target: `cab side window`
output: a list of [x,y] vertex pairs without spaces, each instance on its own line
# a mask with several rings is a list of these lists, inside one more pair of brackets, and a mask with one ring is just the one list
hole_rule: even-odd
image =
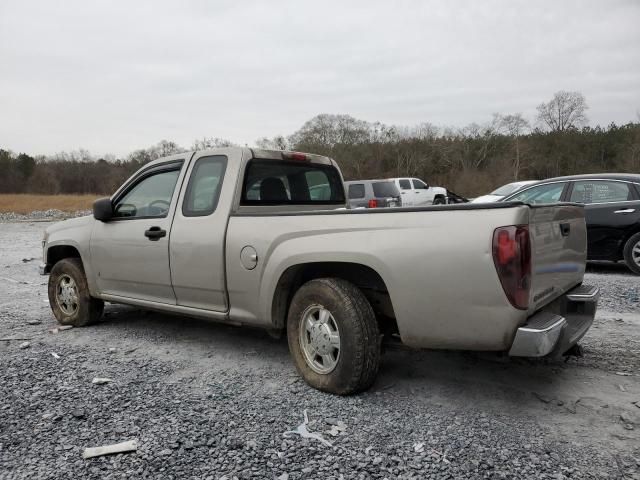
[[114,218],[161,218],[167,216],[172,198],[180,171],[179,167],[168,170],[161,170],[143,177],[143,178],[132,186],[114,205]]
[[427,189],[429,188],[425,183],[418,179],[412,179],[413,183],[414,189]]
[[508,199],[508,201],[519,201],[530,204],[537,204],[554,203],[560,201],[564,189],[567,183],[562,183],[555,183],[537,186],[527,189],[516,195]]
[[584,204],[599,203],[606,203],[619,202],[633,200],[632,192],[629,183],[609,181],[578,181],[574,183],[570,201]]
[[199,158],[194,165],[187,188],[182,208],[182,212],[184,216],[206,216],[212,214],[215,210],[217,206],[227,162],[227,157],[222,155],[218,155]]
[[400,179],[399,182],[400,189],[405,190],[411,190],[412,188],[410,181],[407,179]]

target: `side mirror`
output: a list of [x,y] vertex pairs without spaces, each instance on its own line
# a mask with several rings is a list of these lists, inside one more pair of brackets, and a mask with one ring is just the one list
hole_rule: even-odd
[[111,201],[112,200],[108,197],[97,199],[93,204],[93,214],[94,218],[100,221],[105,222],[110,220],[113,216],[113,207]]

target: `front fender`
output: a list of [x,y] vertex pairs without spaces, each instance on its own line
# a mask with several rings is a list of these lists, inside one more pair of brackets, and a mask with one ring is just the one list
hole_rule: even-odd
[[82,217],[57,223],[48,228],[45,233],[46,242],[43,251],[43,261],[49,269],[53,267],[49,254],[50,250],[59,246],[65,246],[72,247],[78,251],[82,262],[91,296],[97,296],[95,277],[91,264],[90,245],[91,234],[95,220],[91,217]]

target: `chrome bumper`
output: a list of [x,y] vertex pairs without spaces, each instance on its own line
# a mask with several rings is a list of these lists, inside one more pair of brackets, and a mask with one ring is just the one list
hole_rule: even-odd
[[549,355],[562,355],[580,340],[586,333],[592,324],[595,314],[599,293],[598,287],[582,285],[575,288],[550,304],[541,311],[530,317],[524,325],[517,329],[509,354],[510,356],[533,357],[541,357]]

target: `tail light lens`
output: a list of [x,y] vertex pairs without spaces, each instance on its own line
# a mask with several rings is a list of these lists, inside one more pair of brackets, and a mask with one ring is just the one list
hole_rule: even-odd
[[531,287],[531,249],[529,229],[526,225],[498,227],[493,234],[493,259],[503,289],[509,301],[516,309],[528,310]]
[[368,208],[376,208],[378,207],[378,203],[376,199],[370,199],[368,203]]

